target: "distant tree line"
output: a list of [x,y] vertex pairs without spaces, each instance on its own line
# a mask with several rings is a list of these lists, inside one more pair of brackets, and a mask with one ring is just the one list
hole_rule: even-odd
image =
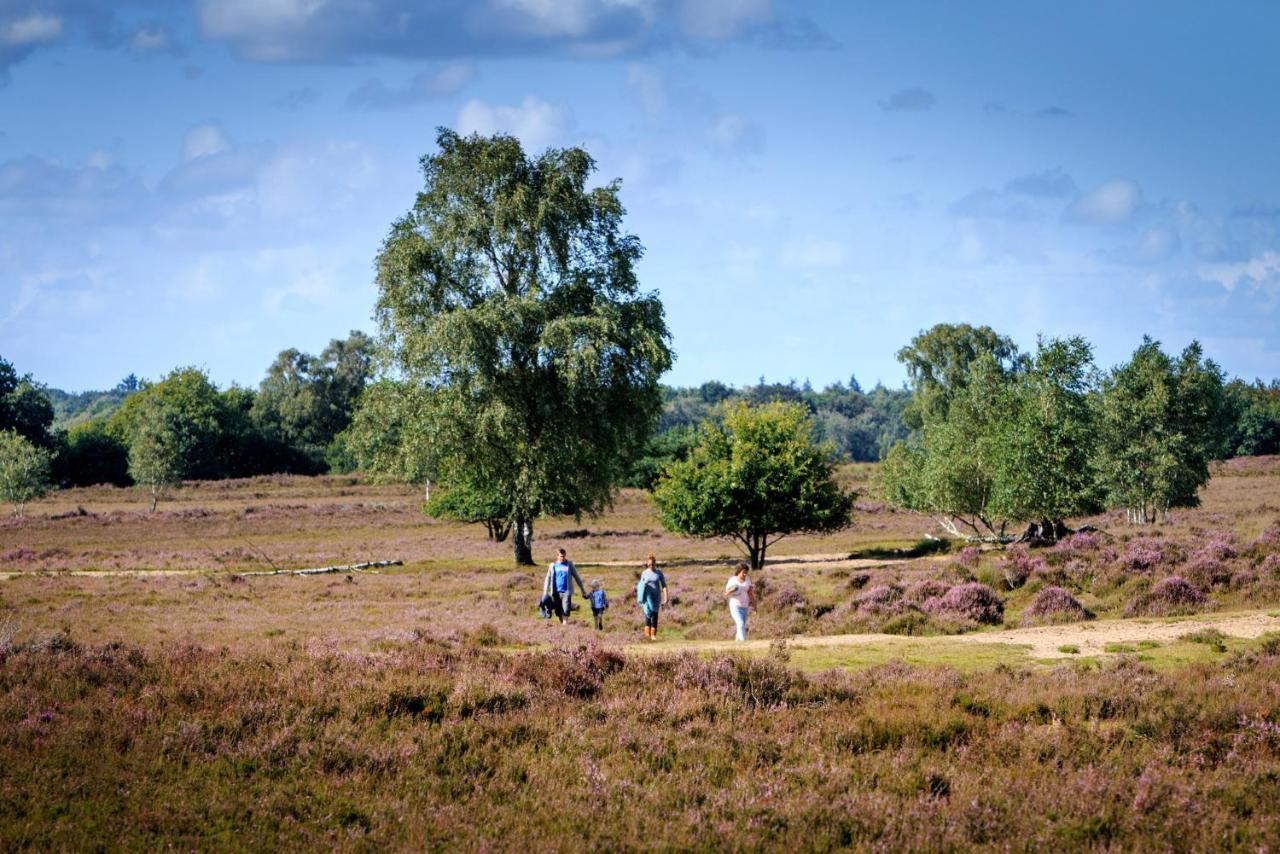
[[[44,387],[29,375],[19,375],[12,364],[0,357],[0,435],[13,436],[35,451],[48,486],[83,486],[96,484],[139,485],[148,488],[154,505],[169,487],[186,479],[216,479],[276,473],[313,474],[352,466],[339,436],[350,422],[358,400],[373,371],[374,342],[366,334],[354,330],[348,338],[332,341],[318,357],[292,349],[280,353],[257,390],[234,386],[220,390],[202,370],[192,367],[177,368],[155,383],[129,376],[112,391],[71,395]],[[13,437],[3,447],[7,460],[19,458],[19,448]],[[31,451],[21,449],[30,470]]]
[[685,459],[697,440],[699,428],[723,407],[739,403],[758,405],[769,403],[795,404],[809,414],[815,440],[831,445],[840,459],[857,462],[879,461],[894,443],[908,436],[910,429],[903,417],[912,395],[909,389],[889,389],[879,383],[867,393],[853,375],[847,384],[839,381],[816,392],[807,381],[799,385],[793,380],[786,383],[768,382],[762,377],[758,383],[738,389],[713,380],[696,387],[663,387],[663,412],[657,429],[627,477],[624,485],[648,488],[653,486],[663,468],[672,461]]

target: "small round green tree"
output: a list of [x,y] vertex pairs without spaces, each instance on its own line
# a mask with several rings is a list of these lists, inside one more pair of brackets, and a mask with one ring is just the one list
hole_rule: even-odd
[[0,493],[14,508],[15,515],[23,515],[26,504],[47,494],[50,488],[50,453],[38,447],[14,430],[2,430],[0,434]]
[[150,511],[154,512],[160,499],[172,488],[180,484],[188,470],[190,458],[197,444],[191,426],[179,411],[156,398],[143,399],[138,407],[129,445],[129,473],[137,486],[147,491],[151,499]]
[[674,532],[705,538],[721,537],[734,540],[743,548],[754,569],[763,566],[768,548],[787,534],[833,532],[849,525],[854,494],[841,489],[835,480],[832,448],[816,443],[806,409],[798,404],[775,403],[752,407],[740,402],[723,410],[722,416],[702,426],[700,440],[686,459],[669,465],[660,478],[654,494],[663,525]]

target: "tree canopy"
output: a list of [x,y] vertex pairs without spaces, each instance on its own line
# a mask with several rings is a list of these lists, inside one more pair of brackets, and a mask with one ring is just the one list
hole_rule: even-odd
[[407,430],[431,437],[430,456],[444,482],[470,482],[508,501],[517,562],[531,563],[533,520],[542,514],[596,513],[608,505],[615,487],[652,432],[661,404],[658,380],[671,364],[669,337],[658,296],[640,291],[634,268],[643,250],[638,238],[623,231],[618,182],[590,188],[595,161],[581,148],[551,149],[531,159],[512,136],[463,136],[441,129],[436,152],[421,159],[425,185],[411,212],[393,224],[377,260],[377,306],[389,377],[425,392]]
[[50,454],[13,429],[0,430],[0,495],[13,506],[15,514],[22,515],[26,504],[45,495],[50,487]]
[[1064,530],[1063,518],[1098,508],[1095,469],[1096,421],[1091,399],[1095,386],[1091,350],[1082,338],[1040,340],[1035,355],[980,353],[969,363],[965,378],[949,380],[946,406],[931,405],[921,409],[921,428],[913,439],[895,446],[879,473],[887,499],[900,506],[935,516],[952,535],[1006,540],[1008,523],[1034,521],[1040,534],[1052,538]]
[[978,359],[985,356],[1003,373],[1013,373],[1023,366],[1024,359],[1012,339],[998,334],[990,327],[942,323],[921,332],[897,353],[897,360],[904,365],[915,394],[906,414],[908,425],[918,428],[927,417],[945,417],[951,399],[965,388],[971,376],[971,368]]
[[1208,461],[1225,456],[1230,435],[1230,413],[1221,370],[1210,360],[1205,360],[1200,345],[1193,341],[1176,360],[1163,352],[1158,342],[1146,337],[1129,362],[1118,367],[1104,380],[1101,399],[1102,481],[1110,506],[1126,508],[1132,522],[1154,522],[1171,508],[1198,506],[1198,489],[1209,480]]
[[653,495],[665,528],[696,537],[721,537],[735,540],[744,550],[754,568],[762,567],[769,547],[787,535],[800,532],[831,532],[849,525],[854,495],[841,489],[834,479],[833,448],[815,442],[807,412],[802,406],[778,402],[754,406],[741,402],[728,406],[718,418],[701,426],[700,440],[684,460],[672,463],[660,477]]

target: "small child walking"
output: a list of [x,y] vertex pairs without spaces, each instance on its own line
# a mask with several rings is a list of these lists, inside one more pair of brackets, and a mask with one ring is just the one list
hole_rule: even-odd
[[599,580],[594,580],[591,585],[591,593],[589,594],[590,604],[596,630],[603,631],[602,615],[609,606],[608,600]]

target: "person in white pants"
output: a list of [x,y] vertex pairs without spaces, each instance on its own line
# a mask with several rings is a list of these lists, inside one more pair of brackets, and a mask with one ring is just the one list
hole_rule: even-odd
[[755,604],[753,586],[748,577],[749,567],[746,562],[739,562],[735,568],[735,572],[727,581],[724,595],[728,601],[730,614],[736,627],[735,641],[745,641],[747,637],[748,610]]

